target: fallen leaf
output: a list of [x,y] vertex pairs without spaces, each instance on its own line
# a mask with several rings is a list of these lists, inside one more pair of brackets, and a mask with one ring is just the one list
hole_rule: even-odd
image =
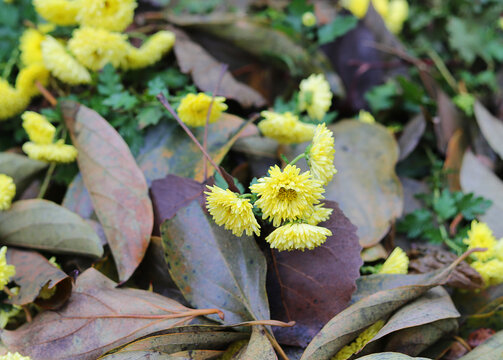
[[19,194],[29,185],[29,181],[38,173],[47,167],[49,165],[43,162],[31,159],[26,156],[7,152],[0,152],[0,165],[1,173],[9,176],[13,178],[17,188],[17,193]]
[[472,348],[474,348],[480,345],[486,341],[496,333],[493,329],[484,328],[480,328],[470,333],[467,342]]
[[452,136],[448,143],[444,164],[443,168],[446,172],[447,181],[450,191],[461,191],[460,175],[460,171],[462,164],[463,157],[468,146],[468,142],[464,133],[462,129],[458,129]]
[[462,120],[459,112],[447,94],[437,87],[437,98],[438,116],[434,122],[434,129],[437,141],[437,147],[442,153],[446,153],[447,146],[450,140],[456,131],[462,127]]
[[423,203],[415,197],[416,195],[430,192],[428,185],[423,181],[419,181],[411,178],[405,177],[400,177],[400,181],[403,189],[404,207],[402,217],[412,212],[417,209],[423,208]]
[[270,300],[272,317],[286,322],[295,321],[296,325],[290,328],[274,328],[274,332],[279,342],[288,345],[305,347],[318,331],[334,316],[345,308],[350,300],[352,294],[356,289],[356,280],[359,276],[359,269],[363,263],[360,256],[361,247],[356,236],[356,228],[338,207],[336,203],[326,201],[325,206],[334,209],[331,216],[326,222],[319,224],[331,230],[333,235],[327,238],[326,242],[313,250],[305,251],[282,251],[272,250],[269,265],[267,290]]
[[252,320],[269,320],[269,311],[265,287],[266,263],[264,258],[252,236],[236,237],[229,231],[215,224],[213,219],[204,213],[197,200],[178,211],[174,218],[163,223],[161,227],[161,232],[166,252],[166,258],[171,276],[189,302],[197,307],[217,307],[225,313],[225,323],[229,324]]
[[[138,163],[148,182],[165,177],[169,174],[192,178],[198,181],[204,181],[204,159],[200,150],[175,121],[160,124],[150,129],[145,136],[145,144],[137,157]],[[216,164],[220,163],[238,138],[249,128],[243,119],[233,115],[224,113],[219,121],[208,126],[208,152]],[[202,143],[204,129],[198,128],[192,130],[197,139]],[[214,169],[208,165],[208,176],[213,175]]]
[[[37,252],[29,251],[24,251],[12,248],[9,248],[7,252],[7,263],[15,266],[16,272],[12,279],[20,288],[18,294],[12,297],[8,302],[17,305],[26,305],[35,301],[40,306],[46,309],[55,309],[60,307],[67,301],[71,294],[72,288],[72,279],[68,276],[64,272],[53,265],[44,257]],[[46,284],[48,289],[54,289],[54,293],[48,299],[38,298],[40,292]]]
[[151,292],[133,289],[116,289],[117,284],[91,267],[79,276],[74,290],[67,304],[57,311],[48,310],[38,315],[31,323],[27,323],[14,331],[2,331],[1,339],[12,352],[17,351],[36,360],[55,360],[60,359],[89,360],[94,359],[109,350],[120,345],[153,332],[166,329],[189,322],[197,316],[213,312],[212,310],[196,310],[190,309],[170,299]]
[[503,223],[501,220],[501,215],[503,212],[503,182],[489,169],[480,162],[469,149],[464,155],[461,169],[460,178],[462,188],[465,193],[473,192],[477,196],[482,196],[492,201],[492,205],[483,215],[479,216],[480,221],[486,222],[489,226],[497,238],[503,237]]
[[385,259],[388,257],[388,253],[385,249],[381,244],[377,244],[369,248],[363,249],[362,253],[361,254],[362,260],[365,262],[373,262],[378,260]]
[[85,219],[89,219],[92,215],[94,213],[94,209],[90,195],[85,186],[83,180],[82,175],[79,173],[74,179],[69,186],[65,194],[62,204],[64,207],[78,214]]
[[421,357],[411,357],[406,355],[393,352],[385,352],[381,353],[378,353],[369,355],[359,358],[359,360],[432,360],[427,358]]
[[68,101],[61,104],[65,121],[73,141],[79,152],[77,161],[82,175],[85,186],[89,192],[98,218],[102,224],[116,264],[120,280],[125,281],[130,277],[143,258],[149,242],[153,226],[153,212],[145,178],[136,163],[127,145],[111,125],[96,112],[86,107],[73,102]]
[[0,237],[4,245],[23,247],[59,253],[77,254],[96,257],[100,257],[104,254],[99,238],[92,228],[78,215],[50,201],[38,199],[15,201],[9,211],[0,212]]
[[399,161],[401,161],[408,157],[417,146],[426,128],[426,122],[423,115],[419,114],[407,123],[404,128],[398,140],[399,149],[400,149]]
[[253,326],[252,333],[250,340],[243,352],[237,357],[237,360],[278,360],[277,356],[273,347],[266,335],[266,329],[262,326]]
[[499,119],[495,117],[478,101],[475,102],[474,109],[475,117],[482,133],[484,137],[487,141],[493,150],[503,159],[503,145],[501,141],[503,138],[503,122]]
[[503,352],[503,331],[499,331],[484,343],[478,346],[466,355],[460,358],[459,360],[492,360],[501,359]]
[[[191,75],[194,82],[200,90],[207,92],[213,92],[218,82],[222,68],[222,64],[209,54],[202,46],[191,40],[189,36],[184,32],[178,29],[174,29],[176,36],[176,41],[174,47],[174,52],[182,72]],[[246,85],[236,80],[229,71],[226,71],[222,79],[217,95],[236,100],[244,107],[262,107],[266,105],[266,100],[258,92]]]

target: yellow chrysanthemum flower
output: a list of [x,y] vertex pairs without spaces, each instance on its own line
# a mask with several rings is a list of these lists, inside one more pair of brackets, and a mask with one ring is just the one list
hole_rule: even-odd
[[253,206],[248,199],[239,198],[237,194],[228,189],[224,190],[216,186],[211,187],[207,186],[210,191],[205,193],[207,196],[207,208],[218,226],[224,226],[226,230],[231,230],[234,235],[239,236],[245,231],[247,235],[251,235],[254,233],[260,236],[260,227],[252,211]]
[[45,40],[42,43],[42,53],[45,67],[51,72],[53,76],[66,83],[71,85],[86,84],[91,82],[91,76],[85,67],[84,67],[68,53],[63,45],[51,36],[46,36]]
[[21,69],[16,79],[16,88],[19,92],[24,94],[28,97],[32,97],[41,93],[35,84],[36,81],[39,81],[43,86],[47,85],[49,77],[49,72],[44,65],[40,64],[32,64],[25,68]]
[[408,271],[409,259],[405,252],[399,247],[396,247],[388,257],[379,272],[379,273],[384,274],[407,274]]
[[304,251],[306,248],[310,250],[321,245],[325,242],[327,237],[332,235],[332,232],[326,228],[303,223],[288,223],[276,229],[264,239],[270,244],[270,247],[283,251],[300,250]]
[[385,324],[384,320],[378,320],[378,321],[363,331],[353,342],[348,345],[344,346],[331,360],[346,360],[363,349],[368,342],[374,338],[377,333],[382,329]]
[[6,258],[7,248],[8,247],[4,246],[0,249],[0,289],[3,289],[10,281],[11,277],[13,277],[16,273],[15,267],[16,266],[7,264]]
[[311,118],[321,121],[330,107],[332,100],[332,94],[329,83],[326,80],[324,74],[312,74],[306,79],[302,80],[299,86],[300,87],[299,98],[299,109],[302,111],[306,110]]
[[259,196],[259,200],[255,201],[255,205],[261,209],[263,214],[263,219],[270,219],[276,227],[286,220],[292,220],[309,218],[314,210],[314,205],[319,203],[319,199],[323,199],[323,195],[324,190],[320,181],[313,179],[309,171],[300,174],[300,169],[293,165],[287,165],[283,171],[276,165],[269,169],[269,177],[258,178],[258,182],[250,187],[251,191]]
[[372,0],[372,3],[377,12],[381,15],[382,18],[386,18],[391,11],[390,6],[389,0]]
[[334,209],[330,208],[326,208],[325,209],[324,204],[319,204],[314,206],[314,210],[310,216],[306,219],[304,219],[308,224],[313,225],[317,225],[322,222],[328,220]]
[[492,259],[486,262],[480,261],[475,261],[470,264],[483,278],[486,286],[499,285],[497,284],[503,283],[503,262],[498,259]]
[[307,27],[311,27],[315,25],[316,25],[317,21],[316,16],[311,12],[305,12],[302,16],[302,24]]
[[175,42],[175,34],[169,31],[161,31],[151,36],[139,49],[131,45],[128,46],[128,51],[125,62],[125,67],[129,69],[137,69],[146,67],[156,63],[172,48]]
[[83,1],[77,17],[78,22],[83,26],[87,26],[97,28],[102,28],[107,30],[120,32],[126,29],[133,21],[134,11],[137,6],[136,0],[86,0]]
[[267,111],[262,111],[261,114],[265,119],[260,122],[258,126],[263,135],[276,140],[281,144],[295,144],[310,141],[313,137],[315,130],[315,125],[304,123],[298,120],[298,117],[289,112],[283,114]]
[[363,18],[365,15],[368,9],[370,2],[370,0],[342,0],[342,6],[346,8],[348,10],[355,16],[359,18]]
[[376,122],[374,116],[370,113],[364,110],[360,110],[358,117],[358,120],[364,123],[372,124]]
[[409,8],[408,4],[406,0],[392,0],[389,4],[389,11],[386,16],[383,16],[385,22],[387,27],[392,33],[397,34],[401,32],[404,22],[408,19]]
[[0,121],[5,120],[14,116],[23,111],[29,104],[30,98],[27,94],[23,93],[10,85],[6,80],[0,78]]
[[78,24],[76,18],[81,6],[82,0],[33,0],[33,4],[38,14],[48,21],[57,25],[66,26]]
[[14,182],[11,177],[4,174],[0,174],[0,211],[7,210],[10,208],[12,201],[15,196],[16,192],[16,187]]
[[488,260],[494,256],[494,249],[497,244],[495,237],[493,235],[492,231],[486,223],[480,222],[473,220],[471,224],[471,228],[468,232],[468,238],[463,240],[468,246],[468,250],[475,248],[486,248],[489,250],[482,252],[476,252],[471,255],[477,260],[484,261]]
[[33,159],[47,162],[64,163],[69,163],[75,161],[78,154],[77,149],[73,146],[64,144],[63,140],[59,140],[59,141],[53,144],[46,144],[42,145],[31,142],[27,142],[23,145],[22,149],[29,157]]
[[319,124],[316,129],[311,146],[309,150],[308,163],[311,172],[314,178],[321,181],[325,185],[329,183],[337,172],[334,166],[334,155],[335,151],[334,146],[333,132],[326,128],[325,124]]
[[2,355],[0,356],[0,360],[31,360],[31,358],[26,356],[23,356],[17,352],[16,353],[12,353],[8,352],[6,355]]
[[43,64],[42,52],[41,48],[41,44],[44,39],[44,35],[36,29],[28,28],[30,29],[25,30],[19,41],[20,41],[19,47],[21,60],[24,65],[27,66],[34,64]]
[[[181,101],[177,109],[177,113],[182,121],[189,126],[194,127],[198,127],[205,126],[207,115],[212,99],[212,97],[207,95],[204,93],[195,94],[191,93],[185,96]],[[223,111],[227,110],[227,105],[224,103],[226,98],[222,97],[216,96],[213,103],[209,119],[209,123],[214,123],[219,119]]]
[[124,65],[128,49],[128,44],[126,35],[112,32],[104,29],[99,29],[88,27],[83,27],[74,31],[72,37],[68,43],[68,48],[80,63],[89,69],[96,71],[101,70],[108,62],[117,68]]
[[53,142],[54,136],[57,129],[48,121],[46,117],[42,115],[31,111],[27,111],[22,114],[23,123],[22,125],[29,137],[32,142],[39,144],[49,144]]

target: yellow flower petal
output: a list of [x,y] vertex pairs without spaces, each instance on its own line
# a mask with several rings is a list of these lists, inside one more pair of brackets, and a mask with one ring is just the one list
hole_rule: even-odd
[[312,74],[306,79],[302,80],[299,86],[300,87],[299,98],[299,107],[301,111],[306,110],[311,118],[317,120],[321,121],[330,107],[332,100],[332,94],[329,83],[326,80],[324,74]]
[[34,64],[42,64],[43,62],[41,44],[44,39],[44,35],[36,29],[28,28],[30,29],[25,30],[19,41],[20,41],[19,48],[21,53],[20,56],[22,63],[27,66]]
[[[198,127],[205,126],[206,120],[212,97],[202,93],[195,94],[189,93],[181,101],[177,109],[178,114],[181,120],[190,127]],[[209,121],[209,123],[214,123],[219,119],[223,111],[227,110],[227,105],[224,103],[226,98],[217,96],[214,100],[211,110]]]
[[0,360],[31,360],[31,358],[26,356],[23,356],[17,352],[15,353],[11,353],[9,352],[5,355],[0,356]]
[[404,251],[400,247],[396,247],[388,257],[379,272],[379,273],[386,274],[407,274],[408,271],[409,259]]
[[289,112],[283,114],[267,111],[262,111],[261,114],[265,119],[260,122],[258,126],[263,135],[276,140],[281,144],[292,144],[305,142],[311,140],[314,134],[315,126],[311,124],[304,123],[298,120],[298,117]]
[[53,142],[54,136],[57,129],[48,121],[46,117],[42,115],[31,111],[27,111],[22,114],[23,123],[22,125],[25,130],[29,136],[30,140],[38,144],[49,144]]
[[327,228],[301,223],[289,223],[280,227],[279,227],[266,237],[266,241],[270,244],[271,248],[277,249],[280,251],[303,250],[307,249],[311,250],[321,245],[325,242],[327,237],[332,235],[332,232]]
[[81,0],[33,0],[33,4],[38,14],[48,21],[58,25],[65,26],[73,25],[77,24],[76,18],[82,2]]
[[334,165],[334,155],[335,151],[333,134],[330,130],[326,128],[325,124],[319,124],[316,129],[313,139],[311,147],[309,151],[308,163],[312,174],[314,178],[321,181],[325,185],[329,183],[337,172]]
[[31,142],[26,142],[22,148],[25,153],[31,158],[37,160],[48,162],[65,163],[69,163],[75,161],[78,154],[77,149],[73,146],[64,144],[62,139],[56,143],[52,144],[46,144],[42,145]]
[[5,80],[0,78],[0,121],[8,119],[18,114],[24,110],[28,105],[30,101],[30,96],[24,93],[13,87]]
[[471,255],[477,260],[486,261],[490,259],[494,256],[494,249],[497,245],[497,241],[493,235],[492,231],[486,223],[480,222],[473,220],[471,224],[471,228],[468,232],[468,238],[464,239],[464,241],[468,246],[468,250],[475,248],[486,248],[489,250],[482,252],[476,252]]
[[[15,196],[16,192],[16,187],[12,178],[4,174],[0,174],[0,211],[7,210],[10,208],[12,201]],[[4,287],[2,286],[0,289]]]
[[133,21],[134,11],[137,6],[136,0],[85,0],[82,3],[77,19],[82,26],[87,26],[95,28],[102,28],[107,30],[120,32],[126,29]]
[[378,320],[377,322],[370,326],[361,333],[353,342],[348,345],[344,346],[331,360],[345,360],[349,359],[352,355],[357,353],[362,350],[369,341],[373,339],[386,323],[382,320]]
[[124,67],[131,69],[135,69],[147,67],[158,62],[173,46],[175,42],[175,35],[169,31],[161,31],[151,36],[139,49],[129,45]]
[[6,257],[7,248],[8,247],[4,246],[0,249],[0,289],[2,289],[9,283],[11,278],[16,274],[15,266],[7,264]]

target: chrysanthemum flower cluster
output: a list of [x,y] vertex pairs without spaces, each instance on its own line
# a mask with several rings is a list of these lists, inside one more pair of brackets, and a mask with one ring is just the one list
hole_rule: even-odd
[[264,136],[277,140],[281,144],[294,144],[306,142],[313,138],[315,132],[316,126],[312,124],[306,123],[300,120],[299,116],[302,112],[306,112],[311,121],[319,122],[323,120],[332,103],[332,94],[330,87],[323,74],[313,74],[306,79],[302,80],[299,86],[298,103],[295,112],[288,112],[280,113],[269,111],[264,111],[260,113],[264,119],[257,125]]
[[12,178],[4,174],[0,174],[0,211],[8,210],[10,208],[12,201],[15,196],[16,192],[16,187]]
[[[226,99],[224,97],[218,96],[214,97],[212,103],[212,97],[204,93],[192,94],[194,93],[188,93],[181,101],[177,109],[178,115],[183,122],[189,126],[194,127],[201,127],[205,126],[207,117],[209,112],[209,123],[217,122],[223,112],[227,109],[227,105],[224,103]],[[211,113],[210,110],[210,105],[211,107]]]
[[[0,120],[5,120],[22,112],[29,104],[32,97],[40,93],[36,84],[37,80],[43,87],[47,84],[50,74],[61,81],[71,85],[87,84],[91,82],[91,72],[101,70],[107,63],[111,63],[114,67],[126,70],[143,68],[158,62],[173,46],[175,39],[174,33],[167,31],[161,31],[153,35],[138,49],[129,43],[127,35],[122,33],[132,22],[137,4],[135,0],[33,0],[34,7],[40,16],[47,20],[50,24],[41,24],[36,28],[27,28],[20,39],[20,56],[22,65],[14,87],[4,79],[0,79]],[[55,25],[67,26],[72,25],[80,25],[73,33],[71,39],[56,38],[48,34],[55,29]]]
[[56,133],[56,128],[49,122],[45,116],[31,111],[27,111],[22,115],[23,123],[23,127],[31,140],[23,145],[23,151],[31,158],[37,160],[54,163],[69,163],[75,161],[78,153],[75,147],[64,143],[64,139],[60,139],[54,142],[54,138]]
[[398,34],[402,30],[403,24],[407,19],[409,14],[409,6],[407,0],[343,0],[342,5],[357,17],[362,18],[366,15],[370,2],[383,19],[388,29],[393,33]]
[[[208,187],[207,198],[207,208],[217,224],[223,226],[239,237],[244,231],[248,235],[255,234],[260,236],[260,227],[254,214],[261,214],[262,219],[267,220],[276,228],[265,238],[271,247],[280,250],[299,250],[312,249],[323,244],[332,233],[329,229],[317,225],[330,217],[332,209],[324,207],[320,202],[323,198],[324,186],[331,180],[336,171],[333,164],[334,158],[334,141],[332,132],[326,128],[325,124],[320,124],[315,129],[312,143],[304,153],[300,155],[283,169],[273,165],[268,171],[268,175],[257,180],[254,184],[250,186],[251,194],[238,194],[228,190],[224,190],[216,186]],[[302,172],[294,163],[302,157],[306,158],[311,171]]]
[[480,252],[475,252],[471,255],[474,260],[470,264],[483,278],[486,286],[496,285],[502,283],[503,283],[503,239],[497,240],[494,236],[492,231],[486,223],[480,222],[473,220],[471,224],[471,228],[468,232],[468,237],[463,241],[468,245],[468,249],[481,248],[486,248],[488,251]]

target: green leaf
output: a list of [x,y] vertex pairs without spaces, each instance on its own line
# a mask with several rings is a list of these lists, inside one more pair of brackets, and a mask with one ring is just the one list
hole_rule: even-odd
[[121,92],[124,88],[121,82],[120,76],[116,71],[114,67],[109,63],[103,68],[99,74],[98,79],[99,84],[97,88],[99,94],[103,95],[107,95],[109,96]]
[[425,209],[417,209],[411,213],[407,214],[404,219],[399,222],[397,226],[397,231],[406,233],[409,238],[418,238],[423,234],[425,230],[432,227],[433,215],[429,210]]
[[476,100],[474,96],[468,93],[463,93],[457,95],[452,99],[455,105],[459,107],[467,116],[472,116],[474,113],[474,105]]
[[465,219],[472,220],[476,217],[485,213],[493,203],[489,200],[482,197],[475,197],[475,194],[472,193],[466,194],[460,192],[457,194],[460,194],[459,199],[456,200],[456,206],[459,212],[461,212]]
[[475,60],[476,56],[483,52],[484,43],[481,38],[478,26],[469,25],[463,18],[452,17],[448,19],[447,27],[447,31],[449,34],[449,44],[451,48],[457,51],[463,60],[470,64]]
[[358,20],[356,17],[350,15],[344,16],[339,15],[330,23],[319,28],[318,33],[318,40],[320,45],[322,45],[333,41],[339,37],[345,34],[357,26]]
[[137,116],[138,123],[141,129],[142,129],[150,125],[156,125],[163,116],[164,115],[164,111],[158,106],[151,106],[146,108],[145,108],[140,111]]
[[398,90],[396,85],[393,81],[389,81],[382,85],[376,86],[371,89],[365,93],[364,97],[368,102],[371,108],[372,112],[376,113],[382,110],[386,110],[392,107],[394,102],[394,97],[398,94]]
[[126,110],[130,110],[134,108],[139,102],[137,98],[126,91],[121,92],[113,94],[109,97],[103,101],[103,104],[110,106],[115,110],[123,109]]
[[444,189],[441,193],[439,197],[435,197],[433,200],[433,208],[436,213],[441,221],[444,221],[456,215],[457,213],[456,203],[452,194],[448,189]]

